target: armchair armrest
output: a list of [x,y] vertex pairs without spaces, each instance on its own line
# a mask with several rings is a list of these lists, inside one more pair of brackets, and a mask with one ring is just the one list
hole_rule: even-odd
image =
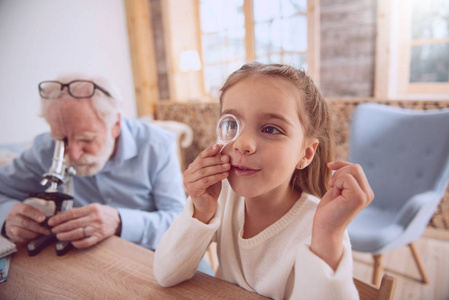
[[438,205],[442,198],[442,194],[432,191],[428,191],[423,193],[416,195],[409,199],[406,203],[398,213],[398,219],[397,223],[407,229],[405,232],[406,235],[411,235],[410,240],[412,241],[421,236],[434,213]]

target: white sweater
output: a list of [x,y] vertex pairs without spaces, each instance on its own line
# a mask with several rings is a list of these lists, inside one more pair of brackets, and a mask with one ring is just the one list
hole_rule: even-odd
[[312,225],[314,215],[319,199],[304,192],[287,214],[257,235],[248,239],[242,239],[245,207],[243,198],[235,194],[225,179],[215,215],[209,224],[205,224],[192,217],[193,213],[193,205],[190,197],[182,214],[176,219],[163,237],[156,250],[154,264],[154,274],[158,282],[163,286],[173,286],[192,277],[195,273],[198,265],[211,241],[217,241],[217,251],[222,277],[225,280],[262,295],[276,299],[358,299],[358,294],[352,279],[352,257],[349,239],[346,233],[343,241],[344,254],[336,271],[312,252],[310,248]]

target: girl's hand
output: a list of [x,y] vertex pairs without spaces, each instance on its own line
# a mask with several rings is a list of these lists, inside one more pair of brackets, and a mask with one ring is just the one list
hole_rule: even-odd
[[312,242],[311,247],[312,251],[323,259],[335,270],[343,253],[342,241],[345,230],[349,224],[361,210],[367,206],[374,199],[374,194],[360,165],[346,162],[335,162],[327,164],[329,168],[335,171],[329,183],[330,190],[324,195],[319,204],[314,219],[312,233]]
[[192,200],[194,207],[194,212],[193,216],[202,222],[207,224],[211,220],[214,215],[216,210],[218,197],[221,191],[221,181],[228,177],[230,168],[229,156],[225,155],[217,155],[221,148],[216,144],[200,153],[196,159],[190,164],[187,170],[183,173],[184,184]]

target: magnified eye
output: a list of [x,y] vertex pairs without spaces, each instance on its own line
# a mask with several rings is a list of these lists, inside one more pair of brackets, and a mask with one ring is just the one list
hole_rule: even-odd
[[235,116],[228,114],[227,115],[223,115],[220,119],[217,125],[217,136],[219,141],[223,143],[228,143],[234,140],[239,135],[240,129],[240,125],[238,120]]
[[232,137],[231,138],[231,139],[235,136],[238,129],[238,126],[236,121],[231,120],[227,122],[226,121],[225,127],[226,125],[226,136]]

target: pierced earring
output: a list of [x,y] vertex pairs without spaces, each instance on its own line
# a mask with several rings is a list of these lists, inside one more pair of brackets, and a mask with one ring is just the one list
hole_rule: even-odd
[[305,167],[304,163],[303,165],[302,163],[300,166],[300,169],[304,169]]

